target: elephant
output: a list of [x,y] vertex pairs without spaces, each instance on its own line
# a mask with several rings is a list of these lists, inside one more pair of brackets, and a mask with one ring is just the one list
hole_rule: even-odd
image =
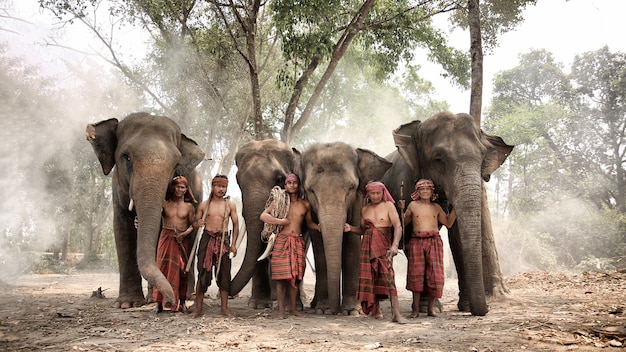
[[488,312],[483,277],[482,254],[484,245],[482,236],[485,222],[489,215],[483,200],[483,181],[488,181],[491,175],[505,160],[512,151],[514,146],[507,145],[501,138],[484,133],[471,115],[463,113],[440,112],[423,121],[416,120],[402,125],[393,132],[397,150],[385,157],[394,164],[382,179],[395,199],[399,199],[402,192],[402,184],[409,189],[404,194],[411,193],[418,178],[432,179],[442,202],[451,204],[456,208],[457,218],[449,233],[450,245],[459,279],[460,300],[458,304],[460,308],[467,302],[472,315],[483,316]]
[[302,182],[306,197],[321,227],[321,235],[313,230],[310,236],[314,253],[316,273],[315,296],[311,304],[318,314],[335,314],[341,311],[345,314],[358,314],[361,303],[356,301],[359,277],[360,236],[352,233],[344,233],[344,226],[346,222],[358,227],[360,223],[360,210],[363,205],[365,186],[368,181],[380,179],[392,165],[389,161],[369,150],[354,147],[342,142],[315,143],[302,152]]
[[[130,114],[120,121],[114,118],[87,125],[86,137],[91,144],[106,176],[113,170],[112,189],[112,199],[114,214],[114,234],[120,273],[119,292],[115,307],[122,308],[138,307],[146,303],[142,287],[142,277],[148,281],[149,285],[157,288],[165,296],[165,305],[176,304],[172,287],[156,265],[156,252],[160,228],[162,206],[168,185],[175,175],[182,175],[187,178],[197,199],[202,199],[202,191],[201,180],[194,168],[204,159],[204,154],[195,141],[182,134],[178,124],[166,117],[153,115],[143,112]],[[136,228],[134,222],[136,216],[138,221]]]
[[301,160],[301,155],[299,151],[278,140],[268,139],[260,141],[250,141],[240,147],[237,152],[235,158],[237,169],[236,178],[242,194],[242,213],[247,229],[246,252],[240,268],[232,280],[230,292],[231,297],[238,294],[252,278],[252,292],[248,302],[250,308],[261,308],[272,307],[273,290],[269,273],[269,260],[257,261],[266,246],[260,236],[263,226],[260,216],[264,209],[271,190],[275,186],[283,186],[287,175],[291,173],[300,174]]

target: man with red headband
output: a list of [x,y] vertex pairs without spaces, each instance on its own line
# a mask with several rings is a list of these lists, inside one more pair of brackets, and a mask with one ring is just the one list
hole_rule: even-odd
[[382,319],[383,315],[380,306],[380,300],[389,297],[391,302],[392,314],[392,321],[402,324],[406,323],[405,318],[400,315],[397,291],[395,284],[395,275],[392,265],[392,258],[398,254],[398,248],[402,234],[402,228],[400,219],[394,205],[395,202],[382,182],[369,182],[365,187],[367,192],[366,197],[369,201],[361,210],[361,218],[360,229],[345,223],[344,231],[362,234],[360,261],[360,270],[359,287],[357,293],[357,298],[361,303],[363,314],[369,314],[378,319]]
[[[186,236],[193,231],[193,226],[195,210],[193,205],[196,201],[185,177],[176,175],[171,182],[166,193],[166,199],[163,204],[162,217],[162,228],[158,243],[156,263],[159,268],[173,288],[176,300],[179,304],[170,309],[175,312],[179,310],[186,313],[187,309],[185,302],[187,293],[187,274],[185,270],[186,263],[189,258],[189,245]],[[156,313],[162,312],[164,300],[162,293],[155,288],[153,292],[153,299],[156,303]]]
[[[196,212],[196,220],[194,227],[204,227],[203,233],[197,235],[202,236],[198,249],[198,258],[197,262],[198,276],[196,289],[194,317],[199,317],[203,315],[203,301],[204,295],[211,283],[214,268],[221,301],[221,314],[228,317],[234,317],[228,308],[228,300],[231,278],[231,252],[233,257],[237,254],[236,244],[239,229],[237,212],[235,203],[225,197],[228,185],[228,178],[224,175],[216,175],[212,180],[211,193],[208,199],[200,203]],[[232,242],[228,238],[229,221],[233,223]]]
[[[413,231],[406,248],[408,262],[406,287],[413,295],[412,313],[409,318],[415,318],[419,316],[419,305],[421,292],[425,291],[428,295],[428,302],[427,315],[436,316],[433,309],[435,298],[441,298],[445,279],[443,264],[443,243],[439,234],[439,222],[450,229],[456,218],[456,213],[453,208],[448,217],[439,204],[433,202],[437,197],[434,184],[431,180],[421,179],[415,184],[415,191],[411,195],[411,200],[405,213],[405,223],[413,222]],[[404,201],[399,201],[399,207],[404,210]]]
[[280,225],[280,230],[276,237],[270,260],[272,279],[277,281],[277,296],[279,313],[278,318],[285,319],[285,294],[289,286],[289,294],[290,314],[302,318],[302,313],[297,310],[296,303],[299,285],[303,278],[306,262],[305,242],[302,236],[302,228],[305,221],[308,227],[319,231],[319,225],[312,222],[310,203],[300,197],[300,178],[294,174],[288,174],[285,180],[285,190],[289,197],[287,216],[282,219],[271,215],[274,207],[278,206],[276,198],[269,204],[260,216],[260,220],[268,224]]

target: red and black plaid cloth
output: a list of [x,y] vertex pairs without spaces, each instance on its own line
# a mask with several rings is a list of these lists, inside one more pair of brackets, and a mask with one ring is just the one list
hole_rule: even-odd
[[366,228],[362,238],[360,257],[360,272],[359,287],[357,293],[357,300],[361,302],[362,309],[364,314],[368,314],[374,311],[376,301],[390,297],[390,290],[392,295],[397,295],[394,279],[395,275],[392,264],[392,259],[388,258],[387,253],[391,245],[392,239],[392,227],[376,228],[370,220],[366,220]]
[[197,266],[198,272],[198,283],[202,292],[206,292],[213,278],[213,269],[217,270],[217,266],[219,261],[220,249],[220,245],[222,242],[222,236],[226,236],[223,241],[224,245],[221,251],[222,257],[220,268],[220,272],[215,274],[218,287],[222,290],[229,291],[231,278],[230,272],[231,270],[231,261],[228,255],[230,250],[230,241],[227,234],[220,231],[212,231],[204,230],[199,246]]
[[[171,285],[175,296],[175,302],[172,311],[178,311],[179,307],[178,305],[180,297],[186,298],[187,294],[187,274],[185,270],[186,260],[181,249],[183,245],[185,249],[185,253],[189,253],[189,246],[188,241],[184,241],[180,244],[176,242],[175,233],[173,229],[162,228],[159,239],[156,260],[156,264]],[[153,291],[153,301],[160,302],[165,306],[164,298],[161,292],[156,287]]]
[[306,265],[305,248],[305,242],[301,235],[296,233],[281,233],[276,237],[270,261],[272,280],[289,280],[291,284],[295,287],[303,278]]
[[428,231],[424,232],[413,233],[407,245],[406,252],[408,260],[406,289],[415,292],[421,292],[426,291],[430,297],[441,298],[442,296],[445,279],[443,259],[443,243],[438,231]]

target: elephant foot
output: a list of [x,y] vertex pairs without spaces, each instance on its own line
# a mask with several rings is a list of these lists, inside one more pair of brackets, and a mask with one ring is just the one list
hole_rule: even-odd
[[115,303],[115,308],[121,309],[138,308],[144,305],[145,304],[145,300],[126,301],[122,301],[118,299]]
[[359,316],[361,313],[360,309],[354,308],[344,308],[342,311],[342,315],[347,316]]
[[273,307],[273,303],[271,300],[263,299],[258,299],[250,298],[248,301],[248,307],[254,309],[264,309],[268,308],[272,309]]
[[459,299],[457,306],[459,311],[464,312],[470,312],[470,308],[469,301],[467,300]]

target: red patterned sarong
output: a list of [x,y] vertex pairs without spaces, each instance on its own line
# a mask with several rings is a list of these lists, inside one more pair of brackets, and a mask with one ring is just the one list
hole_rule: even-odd
[[362,309],[364,314],[368,314],[374,310],[376,300],[388,298],[390,294],[397,295],[395,284],[395,274],[392,265],[392,259],[387,257],[387,253],[391,245],[392,235],[392,227],[376,228],[370,220],[366,220],[366,228],[362,238],[360,256],[360,270],[359,287],[357,293],[357,300],[361,302]]
[[303,278],[306,265],[305,250],[305,242],[301,235],[296,233],[281,233],[276,237],[270,261],[271,269],[271,274],[272,280],[288,280],[295,288]]
[[441,298],[445,280],[443,254],[443,243],[438,231],[426,231],[412,234],[407,246],[407,255],[408,261],[406,289],[415,292],[421,292],[426,291],[430,297]]
[[224,290],[229,291],[231,278],[231,259],[229,258],[230,242],[227,234],[220,231],[207,231],[205,230],[203,234],[199,245],[197,266],[198,272],[198,283],[203,293],[207,290],[210,285],[213,278],[213,269],[217,270],[220,252],[220,245],[222,242],[222,236],[227,236],[224,240],[224,244],[221,252],[222,256],[220,267],[220,272],[216,274],[216,282],[220,290]]
[[[189,246],[188,241],[184,241],[180,244],[176,242],[175,233],[173,229],[162,228],[159,239],[157,251],[156,262],[158,267],[172,287],[174,292],[175,300],[174,306],[171,311],[178,311],[179,297],[187,297],[187,274],[185,270],[186,263],[186,259],[181,251],[181,246],[185,247],[185,253],[189,253]],[[160,302],[165,305],[163,294],[157,289],[153,289],[153,302]]]

